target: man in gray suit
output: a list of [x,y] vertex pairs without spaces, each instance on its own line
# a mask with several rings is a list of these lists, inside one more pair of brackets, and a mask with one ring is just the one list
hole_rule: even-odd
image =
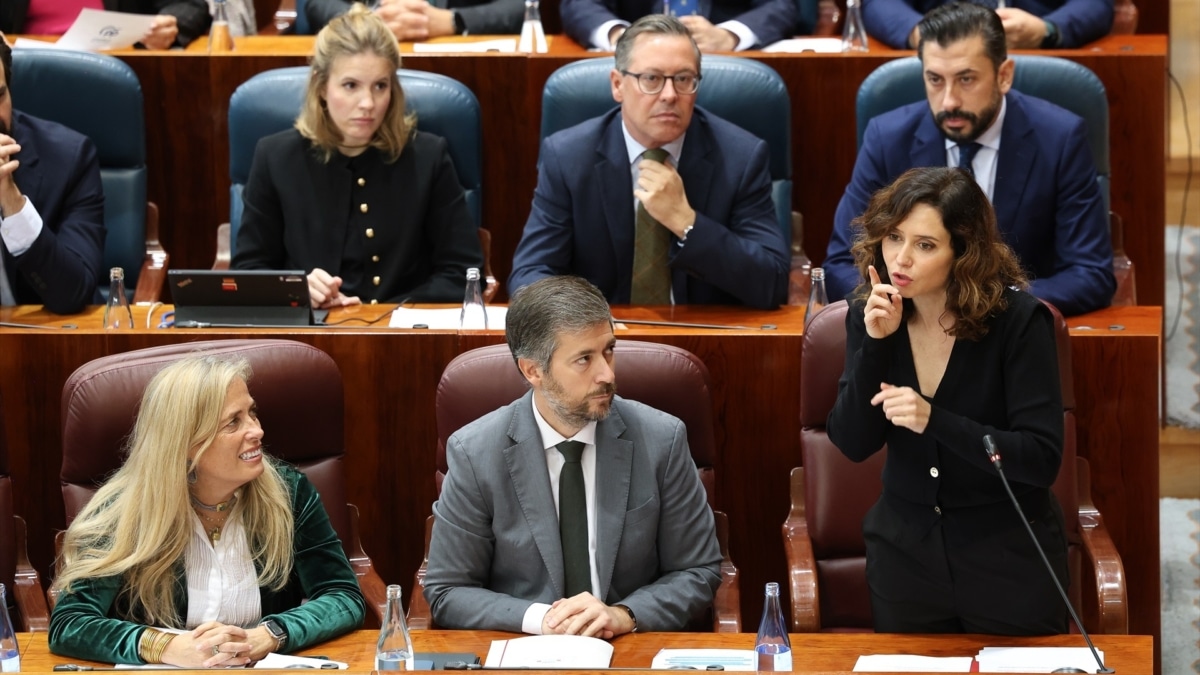
[[522,398],[463,427],[449,439],[446,450],[449,467],[435,513],[424,592],[436,623],[441,627],[585,635],[609,638],[631,631],[678,631],[710,607],[719,578],[720,556],[712,514],[689,451],[683,422],[656,409],[615,396],[613,323],[607,303],[597,287],[578,277],[547,277],[531,284],[515,295],[506,318],[506,338],[517,366],[532,388]]

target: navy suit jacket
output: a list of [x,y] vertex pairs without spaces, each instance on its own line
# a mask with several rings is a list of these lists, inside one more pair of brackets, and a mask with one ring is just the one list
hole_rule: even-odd
[[[1112,248],[1107,216],[1088,143],[1084,120],[1043,100],[1010,89],[1001,140],[993,198],[999,230],[1019,258],[1031,282],[1030,293],[1055,305],[1064,315],[1076,315],[1108,306],[1117,285],[1112,270]],[[850,253],[851,221],[864,212],[871,196],[911,167],[946,166],[945,138],[932,119],[928,102],[921,100],[873,118],[866,129],[851,180],[838,206],[824,266],[828,293],[832,302],[850,293],[862,280]]]
[[[746,131],[697,107],[687,131],[678,166],[688,202],[696,212],[695,225],[683,247],[674,236],[669,250],[673,296],[676,304],[742,304],[770,310],[785,302],[790,255],[780,232],[773,205],[766,143]],[[543,277],[572,273],[588,279],[614,304],[630,303],[635,221],[631,167],[623,135],[620,108],[544,139],[539,160],[539,176],[531,212],[515,254],[508,286],[510,293]]]
[[3,247],[5,272],[18,304],[43,304],[47,310],[61,314],[76,313],[89,303],[98,302],[97,287],[103,265],[103,252],[106,233],[104,222],[104,200],[97,151],[89,138],[57,123],[30,116],[14,110],[11,135],[22,148],[16,156],[20,164],[13,176],[21,192],[35,207],[43,221],[42,231],[29,249],[17,258]]
[[[706,0],[708,9],[702,13],[714,24],[735,20],[747,26],[759,40],[757,46],[764,46],[796,34],[800,25],[795,0]],[[632,23],[643,16],[663,12],[663,0],[561,0],[560,13],[564,32],[581,45],[590,47],[592,33],[607,21],[620,20]]]
[[[515,34],[520,33],[524,15],[524,0],[431,0],[434,6],[445,9],[452,9],[462,16],[468,33],[474,35],[497,34]],[[347,12],[353,4],[353,0],[307,0],[304,10],[312,31],[317,32],[335,17]]]
[[[1007,7],[1020,9],[1051,22],[1058,28],[1060,36],[1059,48],[1076,48],[1107,35],[1112,27],[1114,13],[1112,0],[1006,0]],[[863,19],[867,33],[893,48],[909,50],[908,37],[927,11],[952,0],[865,0],[863,6]]]

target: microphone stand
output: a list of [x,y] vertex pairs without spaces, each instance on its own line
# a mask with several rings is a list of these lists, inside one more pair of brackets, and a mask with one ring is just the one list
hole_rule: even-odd
[[[1031,539],[1074,622],[1084,638],[1099,668],[1096,672],[1107,674],[1115,673],[1115,670],[1106,667],[1057,577],[1042,547],[1038,541],[1009,484],[1002,468],[1001,456],[993,439],[989,433],[983,436],[984,446],[990,460],[995,467],[1000,477],[1002,483],[1023,524]],[[1059,669],[1052,672],[1073,672]]]

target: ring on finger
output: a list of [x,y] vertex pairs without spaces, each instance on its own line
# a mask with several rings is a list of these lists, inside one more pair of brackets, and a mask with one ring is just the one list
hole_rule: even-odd
[[212,656],[217,656],[220,652],[219,645],[212,647]]

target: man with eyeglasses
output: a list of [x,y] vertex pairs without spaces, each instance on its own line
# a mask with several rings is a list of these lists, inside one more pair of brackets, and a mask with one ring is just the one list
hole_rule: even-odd
[[785,302],[789,256],[773,207],[766,143],[738,127],[694,106],[702,80],[700,52],[685,26],[675,17],[653,14],[635,22],[618,40],[610,88],[619,108],[544,139],[539,160],[539,177],[531,212],[515,254],[508,287],[511,293],[543,277],[572,273],[590,280],[612,304],[741,304],[770,310]]

